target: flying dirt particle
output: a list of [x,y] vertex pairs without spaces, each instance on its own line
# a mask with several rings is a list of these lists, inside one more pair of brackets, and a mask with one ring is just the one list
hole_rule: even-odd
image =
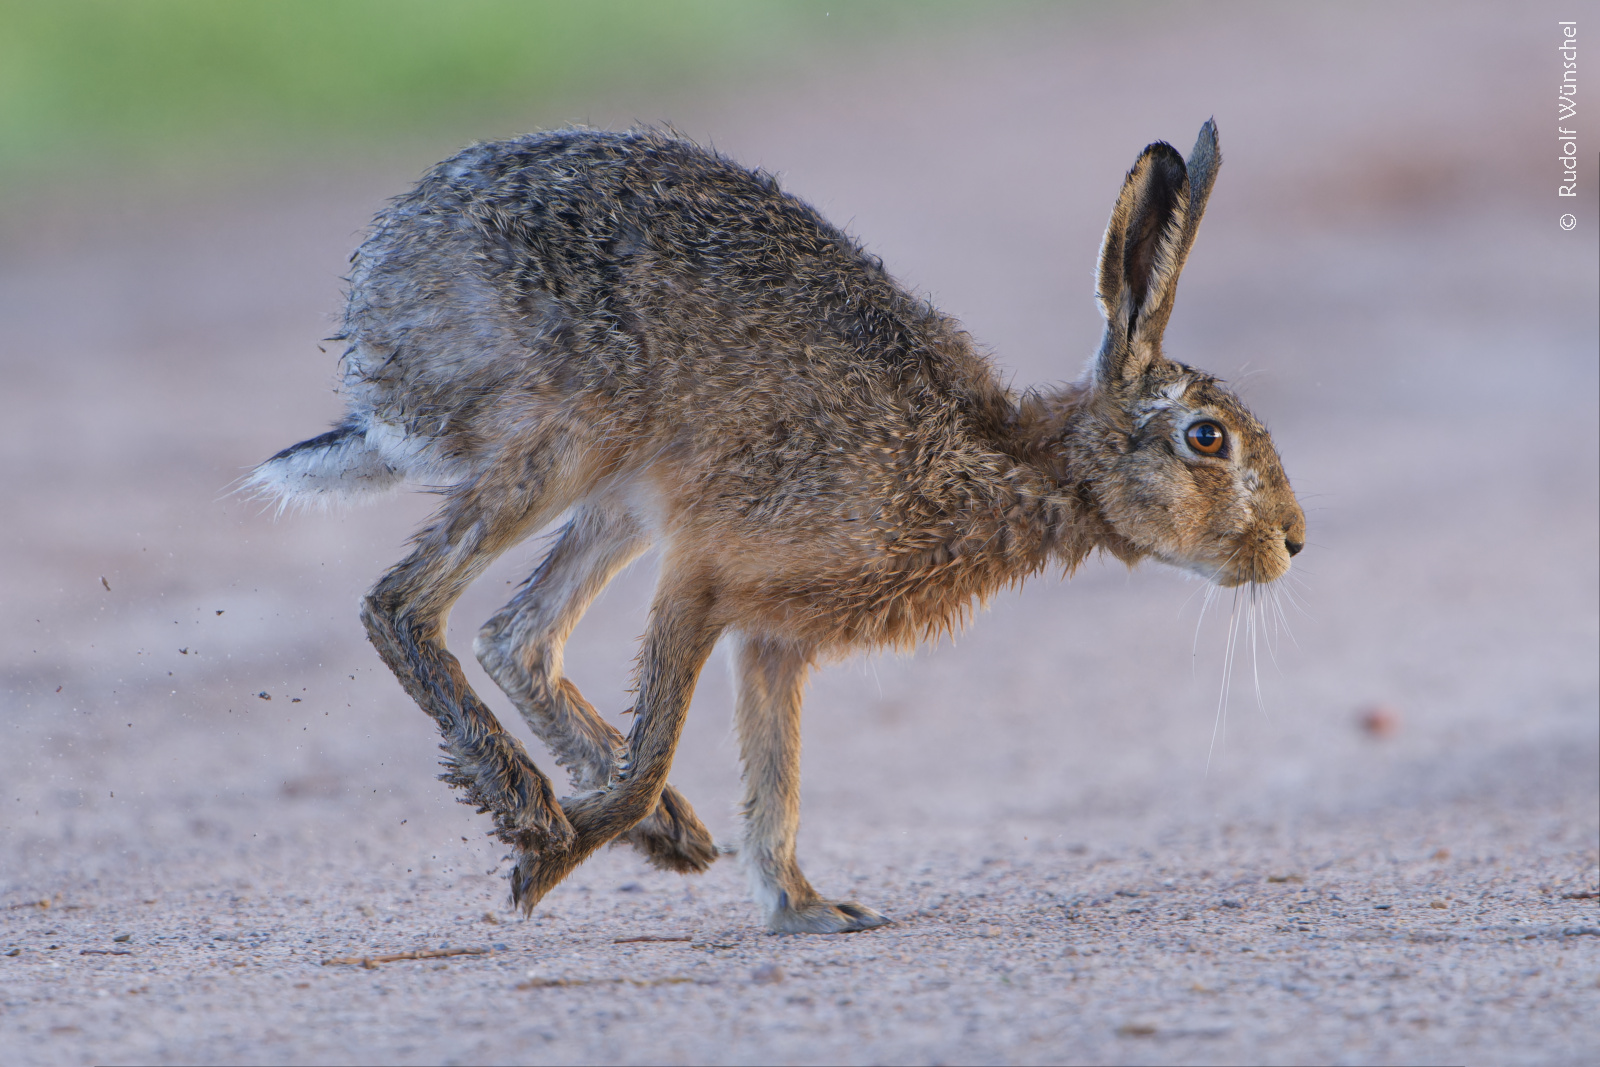
[[58,685],[55,690],[56,694],[61,692],[63,687],[59,685]]
[[218,616],[222,615],[225,612],[222,610],[216,610],[215,613]]
[[291,702],[294,703],[302,702],[300,698],[291,698]]
[[257,694],[259,699],[269,701],[272,699],[270,695],[266,691],[262,691]]
[[183,647],[178,650],[182,655],[188,655],[189,651],[187,647]]
[[106,578],[102,575],[100,578],[101,583],[106,591],[110,591],[111,588]]
[[1358,714],[1358,723],[1363,732],[1374,738],[1385,738],[1393,736],[1400,729],[1400,715],[1394,708],[1381,704],[1374,704],[1362,709]]

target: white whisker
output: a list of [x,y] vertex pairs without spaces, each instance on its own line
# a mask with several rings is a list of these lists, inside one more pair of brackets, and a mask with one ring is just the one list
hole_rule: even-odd
[[1215,584],[1208,583],[1197,620],[1191,652],[1191,679],[1195,676],[1197,658],[1198,638],[1207,611],[1211,606],[1218,588]]
[[1225,749],[1226,733],[1226,712],[1237,640],[1238,624],[1238,588],[1235,586],[1233,603],[1228,623],[1223,676],[1217,711],[1214,723],[1211,745],[1208,752],[1205,776],[1209,778],[1209,768],[1216,749],[1219,735]]
[[1259,611],[1261,606],[1259,586],[1253,584],[1250,588],[1248,624],[1252,651],[1252,672],[1258,707],[1264,719],[1270,719],[1263,696],[1259,674],[1259,656],[1257,644]]

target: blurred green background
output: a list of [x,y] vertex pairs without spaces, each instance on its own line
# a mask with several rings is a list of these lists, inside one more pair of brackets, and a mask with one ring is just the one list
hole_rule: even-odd
[[588,0],[582,3],[516,2],[512,0],[281,0],[272,3],[205,0],[0,0],[0,180],[27,182],[59,171],[106,164],[136,166],[378,144],[471,118],[476,124],[515,123],[548,112],[561,122],[560,104],[594,92],[760,79],[791,69],[820,53],[838,54],[873,38],[992,16],[992,7],[930,2],[841,3],[836,0],[681,0]]

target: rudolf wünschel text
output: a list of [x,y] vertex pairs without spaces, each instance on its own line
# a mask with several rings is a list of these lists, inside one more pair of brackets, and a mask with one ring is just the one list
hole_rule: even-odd
[[1558,142],[1560,146],[1559,160],[1563,169],[1562,180],[1558,185],[1558,195],[1564,197],[1577,197],[1576,105],[1577,81],[1576,22],[1559,22],[1558,26],[1561,34],[1558,48],[1562,61],[1562,73],[1558,98]]

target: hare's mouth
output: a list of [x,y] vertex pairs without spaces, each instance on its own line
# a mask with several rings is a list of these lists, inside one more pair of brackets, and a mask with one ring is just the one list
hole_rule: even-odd
[[1164,562],[1194,574],[1221,588],[1234,588],[1247,585],[1271,583],[1282,577],[1290,568],[1290,553],[1281,545],[1277,546],[1245,544],[1222,558],[1176,557],[1163,553],[1157,555]]
[[1274,582],[1288,572],[1291,564],[1290,553],[1283,543],[1263,544],[1249,546],[1243,550],[1226,566],[1215,580],[1221,587],[1230,588],[1248,584],[1264,584]]

